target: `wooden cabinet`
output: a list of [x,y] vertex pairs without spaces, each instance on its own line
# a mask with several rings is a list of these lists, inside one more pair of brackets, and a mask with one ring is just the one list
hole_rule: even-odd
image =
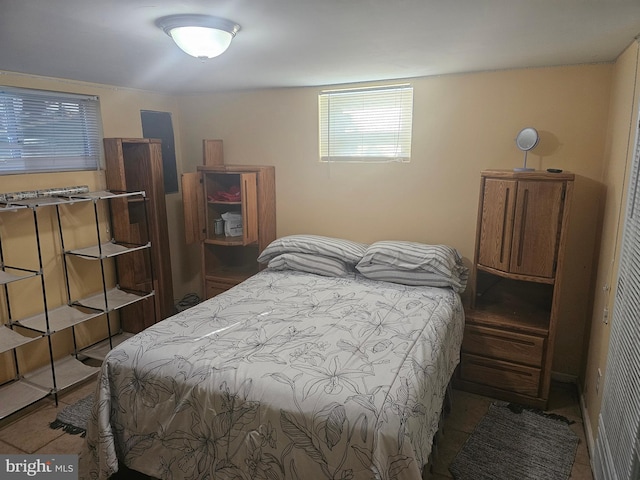
[[547,404],[559,300],[562,278],[562,267],[574,177],[572,173],[520,172],[491,170],[482,172],[473,274],[471,304],[466,313],[466,324],[462,350],[462,360],[455,380],[458,387],[475,392],[542,408]]
[[480,268],[491,269],[522,275],[549,278],[554,278],[562,208],[566,185],[561,181],[517,180],[498,178],[485,178],[483,188],[484,194],[481,200],[481,221],[479,225],[478,264]]
[[[200,242],[202,255],[203,290],[205,298],[210,298],[236,285],[258,271],[260,267],[257,261],[257,256],[275,237],[275,171],[274,166],[207,165],[201,165],[196,173],[183,174],[182,179],[183,200],[187,243]],[[216,225],[228,214],[234,214],[242,218],[242,228],[238,235],[228,235],[224,233],[216,232]]]
[[[118,281],[121,287],[137,290],[154,290],[156,294],[154,298],[155,307],[148,302],[142,302],[123,309],[121,313],[121,321],[124,331],[136,333],[156,322],[168,317],[175,313],[163,173],[161,141],[157,139],[144,139],[104,138],[107,188],[114,191],[145,191],[145,197],[143,201],[127,198],[111,201],[114,214],[113,235],[133,243],[142,243],[151,242],[151,257],[146,256],[141,253],[130,255],[117,259]],[[146,214],[148,218],[148,224],[142,221]]]

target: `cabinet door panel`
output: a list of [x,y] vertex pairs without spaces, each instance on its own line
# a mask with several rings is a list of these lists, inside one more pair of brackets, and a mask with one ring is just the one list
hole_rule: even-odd
[[559,239],[560,221],[564,183],[560,181],[519,181],[518,186],[510,268],[512,273],[550,278],[555,276],[556,247]]
[[204,195],[200,173],[186,173],[181,176],[185,237],[186,244],[192,244],[204,240],[204,231],[205,227],[204,212]]
[[243,221],[243,240],[245,245],[251,244],[258,241],[258,211],[257,188],[257,181],[255,173],[243,173],[241,176],[242,213]]
[[481,215],[480,233],[478,249],[478,263],[496,269],[504,271],[509,271],[515,201],[517,184],[516,180],[486,179],[484,183],[484,194]]

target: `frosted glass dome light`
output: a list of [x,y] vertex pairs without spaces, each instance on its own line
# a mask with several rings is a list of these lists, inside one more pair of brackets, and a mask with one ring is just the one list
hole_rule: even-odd
[[226,51],[236,33],[240,30],[240,26],[234,22],[221,18],[204,15],[173,15],[158,19],[155,24],[164,30],[174,41],[178,47],[191,56],[199,58],[215,58]]

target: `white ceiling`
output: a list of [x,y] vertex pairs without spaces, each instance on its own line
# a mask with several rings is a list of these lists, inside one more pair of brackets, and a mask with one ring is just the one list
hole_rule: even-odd
[[[640,32],[640,0],[0,0],[0,70],[19,72],[167,92],[209,92],[259,88],[325,85],[498,69],[562,65],[613,61]],[[187,56],[153,22],[161,16],[179,13],[211,14],[235,21],[242,27],[227,52],[217,58],[204,61]]]

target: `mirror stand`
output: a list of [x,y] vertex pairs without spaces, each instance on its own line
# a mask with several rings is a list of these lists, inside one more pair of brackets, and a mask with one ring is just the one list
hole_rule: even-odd
[[536,171],[534,170],[536,169],[527,167],[527,158],[528,150],[524,150],[524,163],[523,167],[517,167],[513,169],[514,171],[521,172],[525,172]]
[[531,127],[526,127],[521,130],[518,134],[516,138],[516,144],[519,149],[524,152],[524,166],[519,168],[514,168],[514,171],[523,172],[532,171],[536,169],[527,167],[527,157],[528,151],[534,148],[537,144],[539,140],[539,136],[537,130]]

